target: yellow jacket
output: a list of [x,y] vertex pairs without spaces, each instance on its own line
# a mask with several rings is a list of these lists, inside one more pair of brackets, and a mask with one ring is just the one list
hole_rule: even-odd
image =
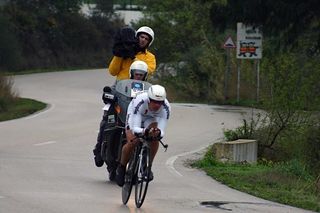
[[140,60],[146,62],[148,66],[148,75],[152,75],[155,71],[156,65],[156,61],[155,57],[152,53],[147,50],[144,52],[139,52],[134,56],[136,57],[133,61],[130,57],[125,59],[121,57],[113,56],[112,60],[109,65],[109,72],[112,76],[116,76],[118,80],[129,79],[129,69],[132,62],[136,60]]

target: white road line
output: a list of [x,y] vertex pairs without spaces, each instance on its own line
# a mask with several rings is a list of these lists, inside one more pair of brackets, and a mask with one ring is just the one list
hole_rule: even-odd
[[51,104],[47,107],[49,108],[47,108],[42,111],[41,111],[38,113],[33,114],[24,118],[24,119],[29,120],[27,119],[32,119],[39,116],[52,110],[56,107],[55,106],[54,104]]
[[174,166],[174,162],[179,158],[177,157],[181,157],[191,154],[198,152],[206,148],[207,146],[203,147],[202,147],[196,150],[195,150],[188,152],[182,153],[171,157],[166,161],[166,165],[171,173],[172,173],[181,177],[184,176],[181,173],[176,170]]
[[178,155],[174,156],[173,156],[169,158],[166,162],[166,165],[171,173],[178,175],[178,176],[182,177],[183,175],[177,171],[174,167],[174,163],[175,161],[178,157]]
[[32,145],[36,146],[39,146],[53,144],[58,142],[54,141],[48,141],[46,142],[39,143],[35,144]]
[[0,199],[5,198],[4,196],[0,196]]

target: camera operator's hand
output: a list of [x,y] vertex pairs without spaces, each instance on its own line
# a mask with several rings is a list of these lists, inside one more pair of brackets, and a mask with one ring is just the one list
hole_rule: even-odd
[[138,41],[136,37],[135,36],[135,30],[129,27],[125,27],[120,29],[115,33],[114,40],[112,51],[114,55],[120,57],[125,58],[129,58],[134,59],[137,51]]

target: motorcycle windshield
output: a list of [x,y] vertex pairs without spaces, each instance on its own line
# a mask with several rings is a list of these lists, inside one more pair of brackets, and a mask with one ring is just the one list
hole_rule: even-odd
[[136,95],[148,90],[151,85],[151,84],[145,81],[134,80],[132,79],[128,79],[126,80],[122,80],[117,82],[115,90],[116,90],[116,92],[117,102],[121,109],[119,116],[120,119],[122,123],[125,123],[126,116],[128,105],[129,105],[132,98],[136,97]]
[[116,92],[121,94],[127,97],[131,98],[136,97],[136,95],[143,92],[148,90],[151,85],[149,82],[136,80],[130,79],[125,79],[127,80],[122,80],[117,82],[116,87]]

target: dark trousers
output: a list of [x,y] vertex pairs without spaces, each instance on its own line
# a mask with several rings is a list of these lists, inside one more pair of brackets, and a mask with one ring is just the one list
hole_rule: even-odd
[[94,151],[95,155],[100,155],[103,160],[107,165],[107,168],[109,172],[117,167],[119,155],[120,143],[120,138],[122,129],[118,128],[114,128],[116,127],[116,115],[113,104],[111,105],[108,111],[104,111],[103,117],[100,123],[99,134],[98,132],[97,142]]

